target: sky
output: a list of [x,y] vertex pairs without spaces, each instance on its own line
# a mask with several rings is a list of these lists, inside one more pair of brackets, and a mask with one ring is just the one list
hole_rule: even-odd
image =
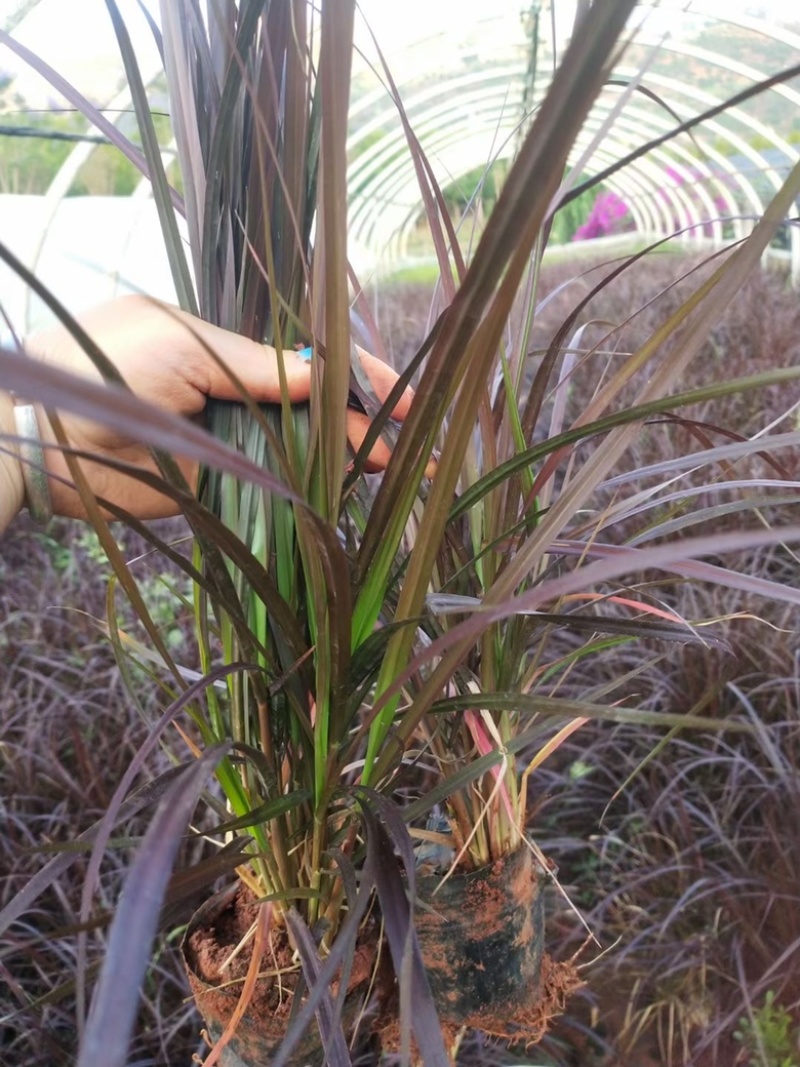
[[[30,11],[13,31],[13,36],[33,50],[94,99],[108,102],[120,84],[121,72],[117,46],[104,0],[4,0],[0,0],[0,28],[19,10],[29,6]],[[490,15],[508,18],[512,32],[518,28],[521,11],[529,7],[529,0],[494,0],[488,7],[484,0],[361,0],[360,6],[386,54],[399,54],[412,40],[476,23]],[[734,12],[751,12],[775,19],[786,17],[793,5],[782,0],[765,0],[761,3],[744,0],[693,0],[661,0],[661,9],[650,18],[650,27],[657,33],[680,29],[682,9],[688,6],[724,15]],[[54,102],[54,91],[5,47],[0,44],[0,72],[12,73],[18,78],[16,88],[32,106],[46,107]],[[144,70],[158,71],[158,56],[149,30],[135,0],[117,0]],[[562,31],[570,24],[575,0],[552,0]],[[365,47],[371,47],[362,25],[358,38]],[[152,13],[158,12],[158,0],[145,0]],[[391,69],[399,69],[396,60]]]
[[[116,88],[120,69],[116,42],[104,0],[39,0],[12,33],[14,37],[39,54],[66,77],[103,94]],[[394,51],[420,35],[420,27],[431,33],[440,32],[457,21],[473,21],[487,14],[485,0],[405,0],[400,4],[387,0],[363,0],[362,6],[383,48]],[[155,65],[158,60],[149,30],[135,0],[117,0],[141,63]],[[20,91],[29,99],[49,93],[41,84],[40,76],[32,73],[4,47],[0,45],[0,71],[18,73]],[[507,12],[516,16],[524,0],[496,0],[491,9],[492,13]],[[24,5],[24,0],[0,0],[0,28],[15,11]],[[159,0],[146,0],[147,8],[157,16]]]
[[[71,82],[96,99],[113,95],[122,79],[118,47],[109,16],[103,0],[40,0],[13,31],[12,36],[37,54]],[[0,45],[0,71],[16,75],[15,88],[31,106],[45,106],[56,95],[39,74],[34,72],[5,46]],[[131,34],[132,40],[144,68],[150,67],[155,73],[159,61],[152,36],[135,0],[119,0],[119,6]],[[4,25],[7,16],[20,6],[19,0],[0,0],[0,26]]]

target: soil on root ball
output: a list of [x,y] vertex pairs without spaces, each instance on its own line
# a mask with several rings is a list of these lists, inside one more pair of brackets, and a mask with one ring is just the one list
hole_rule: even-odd
[[[183,945],[184,958],[191,988],[211,1040],[217,1041],[236,1011],[253,952],[253,938],[248,936],[257,918],[260,906],[246,887],[239,885],[228,889],[202,907],[190,924]],[[219,1061],[221,1067],[253,1067],[269,1061],[283,1040],[294,1010],[294,1001],[302,973],[284,926],[277,926],[269,933],[269,940],[259,968],[259,975],[244,1013]],[[375,970],[378,951],[376,928],[374,942],[365,939],[356,946],[342,1020],[349,1039],[358,1019]],[[313,1022],[291,1056],[290,1063],[321,1064],[323,1058],[321,1038]],[[330,991],[335,996],[338,989],[334,981]]]

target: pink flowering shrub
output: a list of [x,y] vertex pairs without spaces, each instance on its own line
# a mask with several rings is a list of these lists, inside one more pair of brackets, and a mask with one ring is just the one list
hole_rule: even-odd
[[632,231],[635,227],[634,221],[625,201],[614,192],[609,190],[605,190],[598,193],[586,220],[574,233],[572,240],[577,241],[597,238]]

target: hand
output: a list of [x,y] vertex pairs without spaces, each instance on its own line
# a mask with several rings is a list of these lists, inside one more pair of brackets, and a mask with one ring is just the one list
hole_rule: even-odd
[[[78,317],[78,321],[112,362],[135,394],[173,413],[193,418],[202,412],[209,396],[224,400],[240,401],[237,389],[205,348],[211,348],[259,402],[281,402],[281,389],[276,350],[236,335],[145,297],[131,296],[117,299]],[[82,464],[94,492],[144,519],[175,514],[174,502],[137,480],[97,462]],[[64,412],[60,417],[68,442],[75,448],[157,471],[146,445],[116,434],[113,429]],[[71,334],[60,326],[31,335],[26,341],[26,350],[33,356],[88,378],[100,379],[100,374]],[[308,399],[311,386],[311,365],[294,352],[284,351],[284,363],[289,399],[294,403]],[[358,349],[359,358],[379,401],[385,400],[398,378],[394,371],[381,361]],[[85,517],[79,494],[51,478],[50,485],[54,511],[64,516]],[[369,427],[369,418],[358,411],[348,410],[348,438],[357,451]],[[391,452],[380,438],[370,453],[366,471],[384,470]],[[44,450],[49,472],[70,479],[67,465],[58,448]],[[196,488],[198,472],[196,463],[175,456],[190,486]],[[404,419],[414,393],[408,388],[392,413],[395,419]],[[42,440],[55,440],[50,427],[40,414]]]

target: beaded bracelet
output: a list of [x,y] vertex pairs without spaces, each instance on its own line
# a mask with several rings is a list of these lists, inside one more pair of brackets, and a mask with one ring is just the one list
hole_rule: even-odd
[[45,524],[52,518],[53,510],[38,422],[34,406],[30,404],[15,404],[14,413],[16,429],[19,436],[18,448],[28,511],[35,521]]

